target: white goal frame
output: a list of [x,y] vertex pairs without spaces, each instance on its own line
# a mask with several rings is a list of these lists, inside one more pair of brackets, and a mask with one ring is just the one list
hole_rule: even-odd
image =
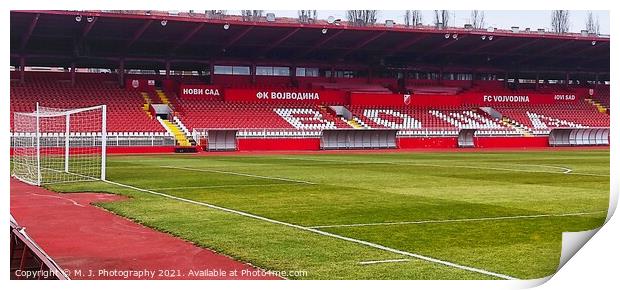
[[[107,122],[107,106],[103,105],[72,109],[45,108],[36,103],[36,109],[33,113],[14,112],[13,153],[12,159],[13,165],[12,176],[26,183],[39,186],[46,184],[101,180],[106,180]],[[84,129],[85,133],[79,130]]]

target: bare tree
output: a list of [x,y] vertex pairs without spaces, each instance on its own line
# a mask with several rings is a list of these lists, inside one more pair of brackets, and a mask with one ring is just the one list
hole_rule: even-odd
[[349,22],[359,26],[367,26],[376,23],[378,14],[378,10],[347,10],[347,18]]
[[244,21],[255,21],[260,20],[261,17],[263,17],[264,10],[241,10],[242,17]]
[[450,19],[450,12],[447,10],[434,10],[435,17],[434,22],[435,26],[442,29],[448,27],[448,26]]
[[406,10],[404,17],[405,23],[405,25],[410,26],[414,26],[421,25],[422,23],[422,15],[420,10]]
[[307,23],[314,22],[317,18],[317,10],[298,10],[298,18],[301,23]]
[[476,10],[472,10],[471,12],[470,19],[470,23],[473,27],[477,29],[481,29],[485,27],[485,15],[484,11]]
[[551,21],[552,31],[553,31],[560,34],[567,33],[569,30],[570,25],[569,18],[569,11],[567,10],[553,10],[552,13],[551,17]]
[[589,33],[596,34],[598,35],[600,31],[600,28],[598,16],[597,16],[595,21],[594,16],[592,12],[590,11],[588,14],[586,21],[586,29],[588,32]]

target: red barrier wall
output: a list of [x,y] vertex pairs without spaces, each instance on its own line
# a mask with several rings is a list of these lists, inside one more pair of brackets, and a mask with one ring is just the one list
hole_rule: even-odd
[[540,137],[536,137],[475,137],[474,143],[477,148],[527,148],[548,147],[548,136]]
[[572,103],[577,101],[580,99],[574,94],[561,94],[539,93],[508,93],[504,94],[494,93],[490,94],[478,93],[465,93],[465,94],[458,95],[462,97],[462,102],[466,104],[486,105],[507,104],[520,104],[537,105],[544,104],[567,103]]
[[169,92],[177,92],[178,90],[179,84],[176,80],[168,79],[163,79],[162,82],[162,86],[164,91]]
[[174,146],[107,146],[107,154],[129,154],[150,153],[174,153]]
[[[174,146],[107,146],[107,154],[130,154],[151,153],[170,153],[174,152]],[[56,154],[60,155],[64,154],[64,148],[59,148],[56,153]],[[10,156],[13,156],[13,148],[10,148]],[[79,154],[79,152],[75,152],[75,154]]]
[[211,75],[212,84],[223,86],[245,86],[252,85],[252,83],[251,76],[247,75],[226,75],[215,74]]
[[222,99],[223,95],[223,90],[218,86],[199,84],[181,84],[180,83],[177,96],[182,99],[192,99],[207,100]]
[[151,91],[155,89],[155,80],[153,79],[147,79],[136,77],[136,78],[129,76],[125,79],[125,89],[130,90],[147,91]]
[[[548,147],[548,137],[543,136],[541,137],[475,137],[475,148],[533,148]],[[412,148],[458,148],[458,142],[457,137],[403,137],[398,139],[399,148],[405,149]]]
[[431,107],[444,106],[458,107],[464,104],[485,106],[500,104],[523,104],[534,105],[577,102],[581,99],[573,94],[567,94],[565,95],[559,94],[527,93],[519,94],[486,94],[478,92],[465,93],[456,95],[415,94],[406,95],[400,94],[362,93],[352,92],[350,98],[350,104],[360,106],[386,106],[390,107],[399,106],[424,107]]
[[238,139],[238,150],[242,151],[275,150],[320,150],[320,138],[270,138],[262,139],[244,138],[242,139]]
[[258,102],[283,103],[281,102],[292,103],[341,104],[347,103],[347,97],[346,92],[335,90],[313,90],[291,89],[257,89],[250,88],[246,89],[224,89],[224,97],[225,101]]
[[457,148],[457,137],[402,137],[397,140],[398,148],[404,149],[421,148]]
[[398,107],[402,106],[421,107],[448,106],[453,106],[457,107],[461,105],[463,99],[458,95],[437,95],[415,94],[404,95],[402,94],[368,93],[360,93],[352,92],[350,98],[350,104],[357,106],[381,106]]

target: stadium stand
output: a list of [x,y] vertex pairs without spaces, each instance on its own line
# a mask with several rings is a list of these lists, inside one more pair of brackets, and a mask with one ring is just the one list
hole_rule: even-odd
[[177,100],[176,104],[183,109],[179,114],[180,119],[187,125],[190,131],[195,128],[234,128],[238,129],[281,128],[313,129],[332,128],[350,128],[350,126],[331,114],[323,107],[312,105],[282,105],[251,103],[232,103],[221,101],[215,101]]
[[34,112],[37,100],[41,106],[57,108],[73,108],[86,107],[107,104],[108,108],[108,132],[165,132],[164,128],[146,114],[143,109],[144,101],[140,93],[119,88],[116,82],[112,80],[113,76],[108,74],[78,74],[75,84],[72,88],[66,73],[46,73],[32,72],[26,74],[26,82],[22,84],[12,78],[10,87],[11,107],[11,129],[13,125],[13,112]]
[[568,105],[562,104],[552,104],[533,107],[524,106],[504,105],[495,106],[495,108],[505,116],[531,129],[540,129],[566,127],[610,127],[610,122],[609,115],[599,112],[596,107],[583,101]]
[[[448,33],[432,27],[411,27],[375,25],[362,28],[344,23],[336,27],[328,23],[299,23],[296,19],[278,18],[274,23],[264,20],[249,22],[237,16],[224,16],[227,26],[222,27],[223,19],[179,13],[132,11],[82,11],[80,17],[99,21],[79,22],[72,11],[11,11],[11,42],[11,112],[32,112],[37,102],[46,107],[73,108],[107,104],[108,132],[122,136],[166,136],[166,140],[147,139],[128,144],[167,144],[171,140],[178,146],[195,144],[191,136],[195,130],[225,129],[234,130],[286,129],[291,137],[296,130],[313,130],[317,132],[327,129],[395,129],[403,131],[426,131],[424,136],[455,135],[462,129],[473,129],[486,136],[516,136],[548,135],[553,128],[609,128],[609,37],[574,34],[557,35],[544,32],[487,31],[453,28]],[[59,38],[46,36],[46,26],[54,20],[57,35],[75,35],[76,25],[83,28],[78,48]],[[217,94],[182,93],[180,87],[190,84],[199,90],[218,90]],[[598,56],[590,62],[577,65],[573,58]],[[151,18],[163,15],[174,25],[153,22]],[[515,63],[528,67],[528,71],[506,70]],[[549,47],[558,59],[550,63],[546,59]],[[445,48],[428,53],[429,48],[438,45]],[[133,33],[119,35],[119,26]],[[118,50],[118,38],[125,42],[125,48]],[[61,72],[35,72],[42,68]],[[108,139],[120,145],[126,140]],[[490,53],[496,55],[491,62],[486,55]],[[317,94],[308,99],[302,94]],[[75,61],[76,49],[81,57]],[[521,102],[520,97],[532,98]],[[560,62],[568,67],[557,67]]]
[[457,129],[468,129],[472,128],[489,129],[508,129],[498,121],[492,119],[478,112],[476,108],[461,107],[463,108],[448,107],[433,109],[409,108],[405,107],[395,108],[367,108],[357,106],[351,107],[351,111],[360,119],[362,123],[371,128],[410,129],[434,128]]
[[[165,93],[161,90],[142,92],[118,88],[114,74],[77,74],[76,84],[72,87],[66,73],[28,72],[26,76],[26,81],[23,85],[13,78],[11,82],[11,111],[33,111],[36,99],[44,106],[64,108],[86,107],[104,103],[108,104],[109,132],[166,132],[166,126],[156,122],[145,107],[151,103],[170,104],[179,120],[187,126],[186,130],[190,132],[195,128],[224,128],[247,129],[273,128],[290,129],[340,129],[356,127],[345,119],[337,116],[325,106],[312,104],[272,104],[233,102],[225,102],[222,96],[212,96],[197,100],[179,99],[174,92]],[[475,106],[424,108],[400,107],[378,107],[350,106],[353,121],[363,128],[420,129],[438,128],[453,129],[466,129],[473,128],[489,130],[496,129],[500,132],[510,131],[517,127],[529,132],[537,132],[541,129],[568,127],[609,127],[609,115],[602,113],[597,104],[604,107],[609,97],[609,86],[598,89],[592,98],[572,104],[551,104],[536,106],[509,104],[499,104],[492,107],[502,114],[503,119],[495,119],[481,111]],[[471,88],[431,86],[418,82],[414,94],[457,95],[461,93],[483,91],[490,94],[507,94],[515,92],[501,86],[501,82],[476,82]],[[377,84],[364,83],[360,82],[309,83],[315,88],[347,91],[362,91],[390,94],[389,89]],[[573,93],[573,88],[546,86],[536,92]],[[257,85],[261,87],[279,88],[268,81]],[[233,88],[244,88],[258,86],[240,84]],[[521,89],[520,93],[531,93],[532,89]],[[187,82],[201,84],[199,79]]]

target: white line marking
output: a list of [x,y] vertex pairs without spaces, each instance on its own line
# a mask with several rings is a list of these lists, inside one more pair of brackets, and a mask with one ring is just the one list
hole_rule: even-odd
[[557,166],[544,165],[532,164],[513,164],[515,165],[530,166],[534,166],[538,167],[547,168],[559,169],[563,171],[562,173],[567,174],[572,172],[573,170],[569,168],[565,167]]
[[215,205],[174,196],[154,191],[106,180],[105,182],[115,185],[164,197],[175,200],[189,203],[223,211],[230,213],[252,218],[270,223],[282,225],[297,229],[314,233],[367,246],[378,249],[415,258],[434,263],[441,264],[446,266],[477,273],[504,279],[512,280],[516,280],[517,278],[510,276],[481,269],[462,265],[430,257],[391,248],[382,245],[347,237],[294,224],[280,221],[252,214]]
[[460,222],[483,221],[508,220],[515,219],[530,219],[534,218],[555,217],[575,216],[588,215],[600,213],[606,213],[606,211],[597,211],[593,212],[570,213],[564,214],[549,214],[531,215],[509,216],[495,217],[475,218],[457,219],[435,220],[412,221],[396,222],[374,223],[345,224],[312,226],[308,228],[316,229],[323,228],[348,227],[380,226],[391,225],[423,224],[432,223],[443,223]]
[[460,165],[446,165],[422,163],[398,162],[364,161],[343,160],[331,159],[294,158],[293,157],[282,157],[278,159],[323,162],[341,163],[356,164],[384,164],[408,166],[425,166],[432,167],[455,168],[483,169],[488,170],[510,171],[515,172],[543,173],[556,174],[582,175],[587,176],[610,177],[610,175],[587,173],[576,173],[571,169],[566,167],[530,164],[513,164],[511,165],[534,166],[559,169],[563,172],[557,171],[531,170],[508,168],[489,167]]
[[159,166],[162,168],[167,168],[183,170],[203,172],[207,172],[233,175],[249,177],[264,179],[286,181],[290,182],[307,184],[316,185],[316,183],[310,182],[308,181],[291,179],[278,177],[274,177],[257,175],[241,173],[228,171],[206,169],[196,168],[180,167],[172,166]]
[[33,193],[29,193],[32,195],[46,197],[61,199],[66,200],[71,202],[75,205],[81,207],[85,207],[85,206],[78,203],[74,200],[67,198],[59,196],[49,195],[45,195]]
[[155,188],[149,189],[152,190],[163,190],[184,189],[201,189],[218,188],[239,187],[253,187],[274,186],[279,186],[283,185],[290,186],[292,185],[289,183],[273,183],[271,184],[239,184],[223,185],[201,186],[195,186],[177,187]]
[[402,262],[407,262],[411,260],[409,259],[393,259],[389,260],[385,260],[369,261],[362,261],[358,263],[362,265],[367,265],[383,263],[387,263]]

